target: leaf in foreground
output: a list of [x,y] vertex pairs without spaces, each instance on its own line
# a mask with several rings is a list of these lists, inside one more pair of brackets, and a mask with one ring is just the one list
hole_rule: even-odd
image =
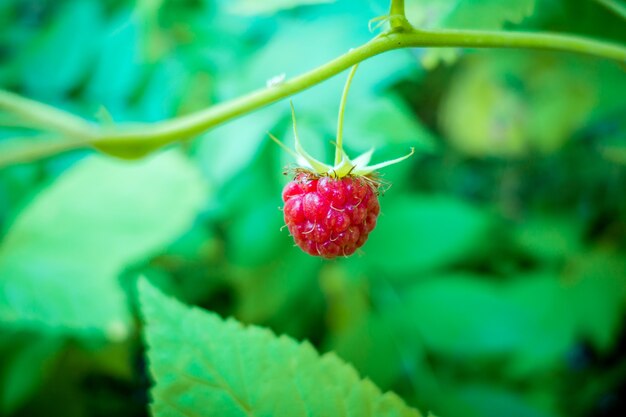
[[152,411],[154,416],[277,416],[297,417],[302,416],[420,416],[418,411],[407,406],[393,393],[383,393],[370,381],[361,379],[353,368],[342,361],[333,353],[320,356],[308,342],[300,343],[285,336],[277,337],[270,331],[254,326],[244,326],[233,319],[223,320],[215,314],[186,306],[161,294],[143,279],[140,283],[140,301],[147,326],[145,330],[151,374],[156,382],[152,390]]

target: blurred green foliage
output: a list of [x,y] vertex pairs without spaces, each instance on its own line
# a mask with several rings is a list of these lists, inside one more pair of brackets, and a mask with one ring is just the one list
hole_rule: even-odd
[[[267,139],[266,131],[291,142],[289,106],[283,101],[229,123],[181,145],[136,162],[122,162],[87,151],[78,151],[0,170],[0,415],[146,416],[149,382],[137,311],[136,281],[142,275],[165,293],[191,304],[309,342],[322,351],[333,351],[384,390],[394,390],[409,404],[443,417],[504,416],[537,417],[622,415],[626,388],[624,309],[626,280],[626,75],[618,64],[557,53],[518,51],[449,51],[400,50],[363,62],[355,78],[346,112],[345,147],[354,154],[376,146],[378,161],[416,147],[420,156],[386,170],[384,179],[394,184],[381,199],[382,212],[377,228],[359,255],[331,262],[309,257],[294,247],[282,224],[280,190],[287,179],[281,172],[293,161]],[[388,10],[386,1],[66,0],[5,0],[0,3],[0,86],[102,123],[161,120],[201,109],[264,86],[267,80],[282,74],[291,77],[320,65],[370,38],[366,22]],[[460,0],[406,1],[410,20],[421,27],[518,28],[572,32],[626,42],[623,19],[602,2],[583,0],[519,0],[507,2]],[[337,77],[293,97],[303,144],[316,156],[330,161],[343,77]],[[208,327],[176,336],[176,321],[159,338],[197,337],[193,343],[228,343],[231,336]],[[0,142],[56,140],[35,136],[0,113]]]

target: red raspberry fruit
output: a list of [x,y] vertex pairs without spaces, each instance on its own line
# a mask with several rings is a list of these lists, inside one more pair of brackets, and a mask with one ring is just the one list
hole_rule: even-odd
[[340,256],[349,256],[365,243],[370,232],[374,229],[380,210],[377,193],[373,185],[364,176],[347,176],[340,178],[334,178],[330,176],[321,176],[312,172],[301,172],[283,188],[282,196],[284,203],[284,220],[296,244],[308,254],[331,259]]
[[317,160],[305,151],[298,137],[296,125],[295,111],[292,103],[291,108],[295,142],[295,151],[290,150],[273,135],[269,135],[279,146],[294,157],[300,166],[294,179],[285,186],[282,195],[284,203],[284,219],[297,245],[308,254],[330,259],[340,256],[349,256],[365,243],[370,232],[374,229],[380,210],[378,199],[378,189],[381,183],[377,178],[377,170],[400,162],[410,157],[415,152],[412,147],[410,153],[402,157],[368,166],[372,155],[373,149],[351,160],[343,149],[342,140],[343,118],[348,90],[357,67],[356,64],[349,74],[340,104],[335,151],[334,165],[329,165]]

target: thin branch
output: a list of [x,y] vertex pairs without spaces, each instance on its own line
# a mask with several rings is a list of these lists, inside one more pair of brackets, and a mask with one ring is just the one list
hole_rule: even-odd
[[[85,139],[95,139],[93,136],[95,126],[81,118],[52,106],[25,98],[7,91],[0,90],[0,108],[11,115],[15,116],[20,125],[26,127],[44,128],[48,130],[65,134],[74,137],[79,137]],[[5,124],[1,121],[1,126],[11,126],[10,123]]]
[[620,45],[578,36],[542,33],[454,30],[392,32],[378,36],[364,45],[355,48],[333,60],[306,73],[277,85],[262,89],[191,114],[151,124],[120,124],[112,126],[101,126],[93,124],[61,110],[0,90],[0,109],[28,120],[37,125],[81,141],[84,147],[91,146],[115,155],[130,157],[139,157],[167,144],[193,137],[218,125],[273,103],[314,86],[373,56],[396,49],[416,47],[508,48],[540,49],[583,54],[616,61],[626,65],[626,47]]

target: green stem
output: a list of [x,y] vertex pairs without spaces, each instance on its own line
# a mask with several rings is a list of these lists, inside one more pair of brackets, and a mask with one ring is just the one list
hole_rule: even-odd
[[411,31],[411,26],[406,17],[405,12],[404,0],[392,0],[391,2],[389,16],[389,24],[392,31]]
[[525,48],[559,50],[591,55],[616,60],[626,64],[626,48],[620,46],[578,37],[540,33],[488,32],[472,31],[431,31],[411,33],[394,33],[377,38],[315,69],[276,86],[265,88],[186,116],[150,125],[143,125],[111,132],[101,138],[99,142],[115,142],[122,143],[146,140],[163,144],[196,135],[224,122],[280,100],[309,88],[367,59],[387,51],[409,47],[446,46],[484,48]]
[[166,144],[190,138],[220,124],[253,111],[307,89],[371,57],[392,50],[411,47],[517,48],[540,49],[578,53],[617,61],[622,64],[626,64],[626,50],[624,46],[577,36],[542,33],[453,30],[391,32],[378,37],[313,70],[277,85],[262,89],[189,115],[151,124],[121,124],[114,126],[97,126],[60,110],[0,90],[0,108],[8,112],[84,142],[84,146],[93,146],[116,155],[138,157]]
[[1,109],[17,118],[7,123],[1,122],[1,126],[16,127],[16,126],[40,128],[44,128],[53,131],[61,132],[71,137],[80,137],[86,139],[96,139],[94,132],[96,126],[81,118],[59,109],[42,103],[25,98],[7,91],[0,90],[0,109]]
[[348,93],[354,76],[358,67],[358,63],[352,67],[352,69],[349,74],[345,85],[340,103],[338,118],[336,141],[335,161],[334,163],[336,167],[340,163],[343,156],[343,128],[345,108],[347,100]]
[[401,16],[405,16],[405,13],[404,0],[392,0],[390,4],[390,16],[397,15]]

